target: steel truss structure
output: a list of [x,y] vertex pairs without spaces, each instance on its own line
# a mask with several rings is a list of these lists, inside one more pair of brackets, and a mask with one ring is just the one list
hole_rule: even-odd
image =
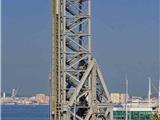
[[101,72],[98,65],[97,66],[96,60],[92,57],[91,52],[91,0],[52,0],[52,63],[51,82],[52,80],[51,87],[52,91],[51,96],[51,101],[52,119],[55,120],[112,120],[112,106],[110,96]]

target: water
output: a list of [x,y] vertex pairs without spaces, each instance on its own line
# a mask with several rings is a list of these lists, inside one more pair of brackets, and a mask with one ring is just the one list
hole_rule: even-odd
[[49,120],[49,106],[47,105],[25,105],[27,106],[23,105],[2,105],[1,108],[1,120]]

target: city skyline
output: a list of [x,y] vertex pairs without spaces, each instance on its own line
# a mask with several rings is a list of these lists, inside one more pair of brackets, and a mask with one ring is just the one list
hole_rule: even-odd
[[[35,93],[34,95],[30,96],[20,96],[14,95],[16,96],[10,95],[6,95],[6,94],[4,91],[2,96],[1,94],[0,101],[1,99],[1,104],[6,105],[14,105],[12,104],[17,105],[15,104],[19,105],[23,105],[21,104],[28,105],[34,105],[39,104],[37,105],[44,104],[48,104],[49,106],[49,102],[50,100],[49,95],[47,95],[43,93]],[[138,104],[140,103],[145,104],[147,105],[149,101],[149,99],[153,102],[151,103],[158,104],[159,98],[154,96],[153,96],[150,98],[146,97],[136,96],[127,95],[128,97],[128,103],[133,104]],[[111,99],[114,105],[115,104],[125,104],[126,93],[114,92],[109,94],[111,94]]]
[[[125,92],[125,74],[128,73],[129,87],[130,94],[143,96],[147,95],[148,89],[148,77],[152,78],[154,84],[157,85],[159,73],[158,68],[159,61],[158,57],[159,53],[158,46],[159,46],[158,35],[158,0],[152,1],[140,0],[130,1],[126,0],[118,1],[108,1],[104,0],[101,3],[95,0],[92,0],[92,17],[93,53],[96,58],[106,80],[110,92],[118,91]],[[39,3],[30,0],[26,1],[17,1],[19,0],[11,1],[6,0],[2,2],[2,91],[9,92],[14,87],[19,89],[19,93],[28,96],[40,91],[49,94],[49,83],[50,61],[51,26],[50,22],[50,0],[47,1],[39,0]]]

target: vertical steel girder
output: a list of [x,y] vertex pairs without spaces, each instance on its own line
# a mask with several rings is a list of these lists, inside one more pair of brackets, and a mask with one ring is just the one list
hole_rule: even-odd
[[104,80],[96,61],[92,58],[91,53],[91,5],[90,0],[52,0],[52,59],[51,86],[51,101],[52,119],[55,120],[112,120],[112,106],[110,96]]

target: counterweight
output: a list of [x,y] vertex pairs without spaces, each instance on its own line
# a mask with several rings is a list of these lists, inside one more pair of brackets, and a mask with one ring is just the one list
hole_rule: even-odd
[[91,4],[91,0],[52,0],[52,57],[51,86],[51,100],[52,120],[112,120],[112,106],[110,96],[104,80],[99,68],[95,60],[91,55]]

